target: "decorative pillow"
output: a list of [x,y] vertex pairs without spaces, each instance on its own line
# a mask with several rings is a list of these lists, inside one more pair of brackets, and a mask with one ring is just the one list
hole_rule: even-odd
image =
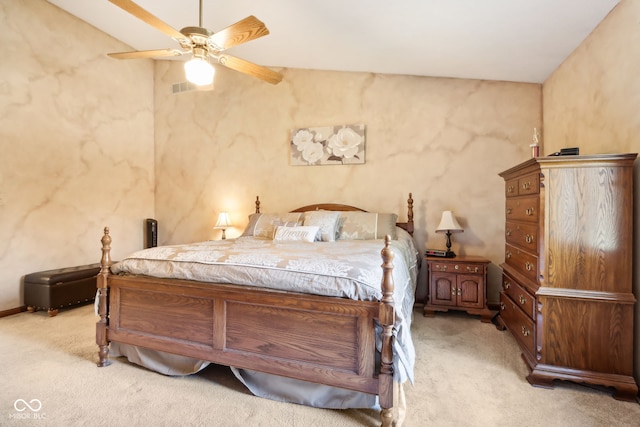
[[292,224],[299,225],[302,220],[302,213],[288,213],[270,214],[256,213],[249,216],[249,223],[241,236],[252,236],[273,239],[275,228],[286,224]]
[[337,227],[340,216],[340,212],[334,211],[327,211],[320,210],[316,211],[309,211],[304,213],[304,226],[319,226],[318,237],[317,235],[316,240],[328,242],[336,240],[336,235]]
[[388,213],[378,213],[354,211],[342,211],[340,221],[341,227],[338,233],[338,239],[347,240],[359,240],[382,239],[386,234],[390,235],[391,239],[397,239],[397,233],[396,229],[397,215]]
[[314,242],[320,228],[316,226],[277,226],[276,229],[273,240],[276,241],[297,241]]

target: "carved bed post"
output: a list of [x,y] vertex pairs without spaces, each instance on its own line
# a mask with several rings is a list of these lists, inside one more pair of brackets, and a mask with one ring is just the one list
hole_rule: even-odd
[[108,291],[107,282],[110,271],[111,262],[110,251],[111,238],[109,234],[109,228],[105,227],[103,236],[101,240],[102,246],[101,270],[97,277],[98,301],[98,314],[100,318],[96,325],[96,342],[99,347],[99,361],[97,365],[99,367],[107,366],[111,363],[108,358],[109,348],[109,343],[107,338],[108,316]]
[[383,427],[391,427],[393,422],[393,379],[394,375],[393,360],[393,329],[395,322],[395,316],[393,292],[395,287],[392,276],[394,253],[390,246],[390,237],[388,234],[385,238],[385,245],[381,252],[383,262],[382,266],[383,274],[381,287],[383,296],[381,302],[379,314],[379,320],[382,327],[382,337],[381,364],[379,380],[379,401],[381,408],[381,419]]
[[407,218],[408,216],[407,225],[407,230],[411,236],[412,235],[413,235],[414,230],[413,209],[413,202],[412,193],[409,193],[409,197],[407,201],[408,207]]

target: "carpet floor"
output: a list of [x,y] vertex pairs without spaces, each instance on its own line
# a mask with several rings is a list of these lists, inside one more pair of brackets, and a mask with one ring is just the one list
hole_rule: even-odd
[[[62,311],[55,317],[49,318],[45,312],[22,313],[0,319],[0,426],[289,426],[302,427],[325,426],[378,426],[379,414],[372,410],[326,410],[268,400],[251,395],[226,367],[212,365],[195,375],[184,377],[167,377],[129,363],[120,357],[108,367],[96,368],[97,348],[95,344],[95,318],[92,304]],[[499,331],[491,324],[482,324],[477,317],[458,312],[441,313],[426,319],[417,307],[412,328],[417,356],[414,385],[405,384],[407,411],[404,426],[640,426],[640,404],[617,401],[606,390],[562,382],[553,389],[534,388],[525,379],[527,371],[517,345],[508,332]]]

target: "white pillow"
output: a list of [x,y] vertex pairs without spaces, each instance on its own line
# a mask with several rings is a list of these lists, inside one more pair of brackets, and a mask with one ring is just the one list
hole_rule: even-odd
[[278,226],[276,228],[273,240],[276,241],[297,241],[314,242],[319,230],[319,226]]
[[319,231],[316,240],[319,240],[329,242],[335,241],[339,218],[340,218],[340,212],[336,211],[329,211],[320,210],[316,211],[308,211],[304,213],[304,219],[303,226],[319,226]]

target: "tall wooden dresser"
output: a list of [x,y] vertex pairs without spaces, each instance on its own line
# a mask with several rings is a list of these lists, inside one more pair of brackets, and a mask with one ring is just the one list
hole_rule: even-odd
[[615,155],[567,156],[534,158],[499,174],[504,178],[506,195],[505,256],[503,267],[503,285],[500,294],[500,320],[512,334],[522,349],[522,355],[530,370],[527,380],[534,386],[551,387],[556,379],[615,388],[614,398],[636,402],[638,387],[633,376],[634,328],[634,298],[632,285],[633,215],[633,163],[637,154]]

